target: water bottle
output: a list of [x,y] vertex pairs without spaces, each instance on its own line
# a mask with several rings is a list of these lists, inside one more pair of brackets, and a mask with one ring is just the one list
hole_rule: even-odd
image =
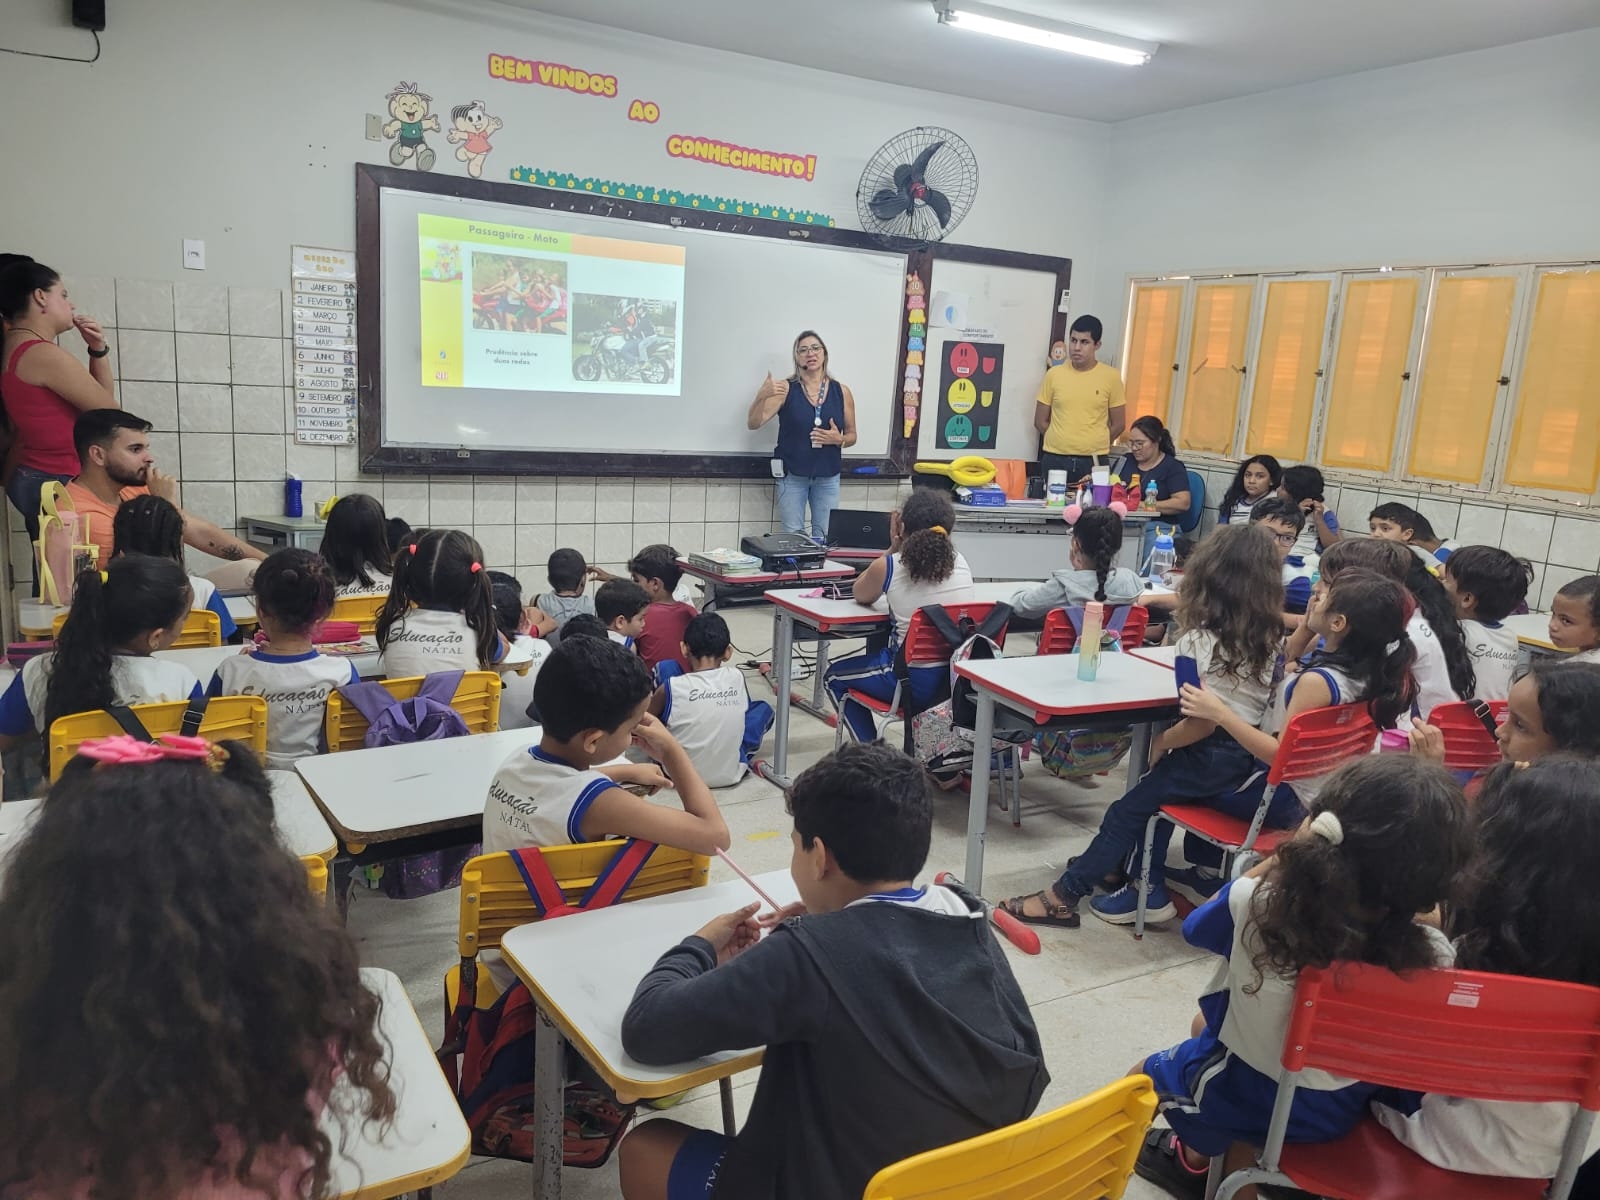
[[1092,681],[1096,679],[1101,650],[1101,643],[1104,620],[1104,603],[1090,600],[1084,607],[1083,626],[1077,642],[1077,679],[1084,681]]
[[292,518],[297,518],[303,516],[302,487],[302,481],[294,475],[288,475],[285,482],[284,516]]
[[1171,528],[1159,529],[1147,565],[1147,577],[1166,584],[1175,565],[1176,556]]
[[1157,503],[1159,487],[1156,481],[1152,480],[1147,483],[1144,493],[1143,502],[1143,507],[1147,509],[1154,509]]

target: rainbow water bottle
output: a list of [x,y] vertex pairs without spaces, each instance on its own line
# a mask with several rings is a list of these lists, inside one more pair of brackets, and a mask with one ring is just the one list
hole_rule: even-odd
[[1104,603],[1090,600],[1084,607],[1083,626],[1077,641],[1077,679],[1084,681],[1096,680],[1101,651],[1101,644],[1104,621]]

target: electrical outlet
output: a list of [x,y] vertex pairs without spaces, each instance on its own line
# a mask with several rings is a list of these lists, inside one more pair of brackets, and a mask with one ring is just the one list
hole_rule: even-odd
[[383,121],[381,115],[368,113],[365,117],[365,136],[367,140],[378,141],[382,140],[382,129]]
[[205,244],[203,240],[191,239],[183,239],[182,265],[185,269],[196,270],[205,270]]

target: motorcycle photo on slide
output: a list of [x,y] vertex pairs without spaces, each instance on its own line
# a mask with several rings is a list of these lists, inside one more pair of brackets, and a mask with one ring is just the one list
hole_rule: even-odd
[[664,385],[674,377],[676,353],[677,304],[672,301],[643,300],[638,298],[580,294],[573,297],[574,320],[572,369],[575,380],[591,383],[602,381],[637,381],[651,385]]

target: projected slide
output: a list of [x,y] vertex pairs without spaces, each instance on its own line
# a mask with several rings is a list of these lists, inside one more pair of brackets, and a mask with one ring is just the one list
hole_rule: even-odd
[[684,247],[423,214],[417,217],[420,275],[421,383],[428,387],[606,394],[679,396],[685,257]]

